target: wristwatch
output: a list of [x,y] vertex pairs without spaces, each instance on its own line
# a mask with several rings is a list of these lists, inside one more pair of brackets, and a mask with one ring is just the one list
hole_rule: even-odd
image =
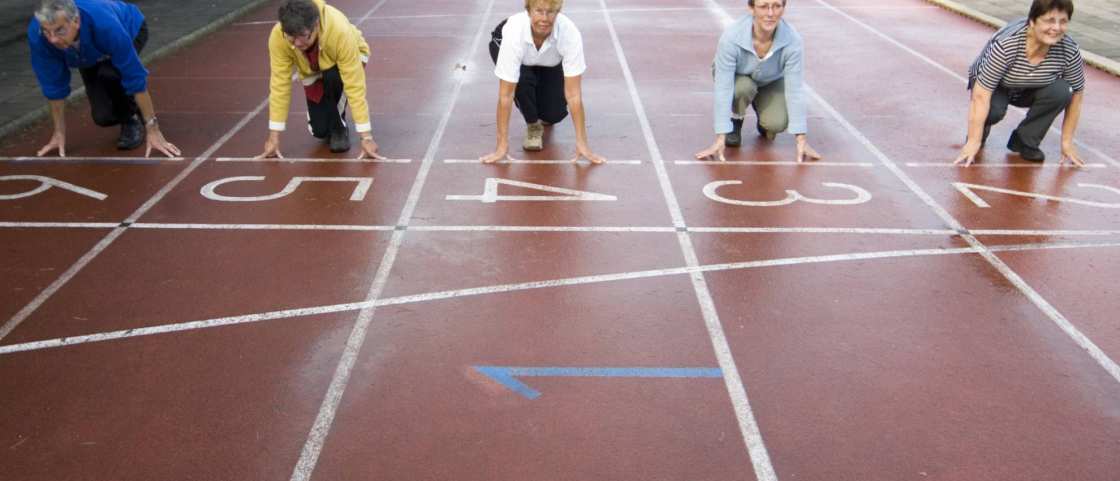
[[158,125],[158,121],[156,116],[153,115],[152,117],[148,119],[145,123],[145,127],[150,127]]

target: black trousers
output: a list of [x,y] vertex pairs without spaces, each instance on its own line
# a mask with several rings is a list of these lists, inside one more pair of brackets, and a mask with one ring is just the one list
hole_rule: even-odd
[[1015,130],[1023,144],[1033,148],[1038,148],[1045,135],[1059,113],[1065,110],[1072,98],[1072,89],[1065,79],[1058,79],[1047,86],[1034,89],[1009,90],[1002,87],[997,88],[992,94],[986,126],[994,125],[1004,118],[1009,104],[1028,109],[1027,114]]
[[[515,94],[515,104],[521,112],[526,122],[531,123],[541,120],[551,124],[560,123],[568,114],[567,103],[564,93],[564,72],[561,64],[553,67],[531,66],[521,66],[520,75]],[[488,46],[492,60],[496,63],[502,39],[502,29],[506,21],[503,20],[492,33],[492,39]]]
[[[120,72],[112,63],[110,59],[105,59],[90,67],[79,69],[90,105],[92,117],[96,125],[103,126],[111,126],[120,124],[140,112],[133,96],[125,93]],[[148,40],[148,29],[145,21],[134,39],[134,44],[137,54],[142,51]]]
[[337,66],[321,72],[323,85],[323,94],[318,103],[307,99],[309,129],[314,137],[322,139],[328,137],[333,131],[344,131],[348,128],[345,121],[345,113],[348,101],[344,93],[344,87],[339,70]]

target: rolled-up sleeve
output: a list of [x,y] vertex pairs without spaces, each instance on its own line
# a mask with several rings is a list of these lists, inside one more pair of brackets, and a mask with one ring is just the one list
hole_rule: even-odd
[[496,62],[494,73],[500,79],[512,83],[518,83],[520,75],[520,69],[522,61],[520,32],[518,32],[511,26],[511,22],[507,21],[502,30],[502,40]]
[[561,43],[562,48],[560,51],[562,61],[564,76],[571,77],[582,75],[587,70],[582,40],[582,36],[574,24],[564,30],[565,39]]
[[1084,61],[1079,48],[1075,46],[1071,48],[1070,60],[1067,64],[1064,71],[1063,76],[1070,84],[1073,91],[1078,92],[1084,90],[1085,86]]
[[990,91],[996,90],[1010,66],[1008,62],[1015,57],[1004,50],[1003,44],[999,42],[994,42],[991,46],[992,49],[989,55],[982,59],[978,66],[976,80],[985,88]]
[[783,48],[785,60],[783,68],[783,78],[785,90],[786,104],[789,119],[788,132],[793,135],[807,133],[807,121],[804,80],[804,50],[802,42],[798,40]]
[[269,57],[270,61],[269,129],[275,131],[285,131],[289,111],[291,98],[293,67],[294,63],[287,43],[277,23],[272,30],[268,42]]
[[134,46],[134,40],[127,32],[122,24],[115,22],[98,31],[98,40],[102,49],[109,53],[111,62],[121,73],[122,85],[127,95],[132,95],[147,90],[147,84],[148,70],[144,67]]
[[714,130],[715,134],[725,134],[731,132],[733,128],[730,117],[734,91],[737,52],[739,48],[732,40],[733,30],[727,30],[721,37],[717,47],[714,66],[714,82],[713,105]]

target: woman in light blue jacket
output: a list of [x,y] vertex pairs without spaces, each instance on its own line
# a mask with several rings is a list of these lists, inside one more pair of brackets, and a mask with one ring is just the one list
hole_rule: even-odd
[[748,104],[754,107],[757,115],[756,128],[760,135],[772,141],[779,132],[788,131],[796,136],[796,161],[817,160],[822,157],[808,144],[805,99],[803,80],[803,44],[800,35],[783,18],[786,0],[748,0],[751,15],[742,17],[725,30],[718,44],[714,65],[714,129],[717,138],[712,145],[695,155],[696,159],[715,158],[723,162],[725,146],[738,147],[741,143],[741,131]]

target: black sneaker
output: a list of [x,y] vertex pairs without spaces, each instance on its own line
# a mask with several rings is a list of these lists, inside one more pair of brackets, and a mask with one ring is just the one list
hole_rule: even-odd
[[138,147],[144,142],[146,135],[146,130],[143,125],[138,116],[134,114],[122,123],[119,137],[117,143],[118,150],[130,150]]
[[329,148],[331,152],[336,153],[346,152],[350,150],[350,146],[349,133],[348,129],[339,129],[341,130],[332,131],[329,136]]
[[732,118],[731,120],[733,124],[733,130],[725,136],[725,146],[733,147],[737,147],[741,145],[741,134],[743,119],[736,119]]
[[1021,158],[1028,161],[1039,162],[1044,161],[1045,157],[1044,153],[1039,148],[1031,147],[1023,143],[1017,131],[1013,131],[1008,141],[1007,148],[1012,151],[1019,153]]

